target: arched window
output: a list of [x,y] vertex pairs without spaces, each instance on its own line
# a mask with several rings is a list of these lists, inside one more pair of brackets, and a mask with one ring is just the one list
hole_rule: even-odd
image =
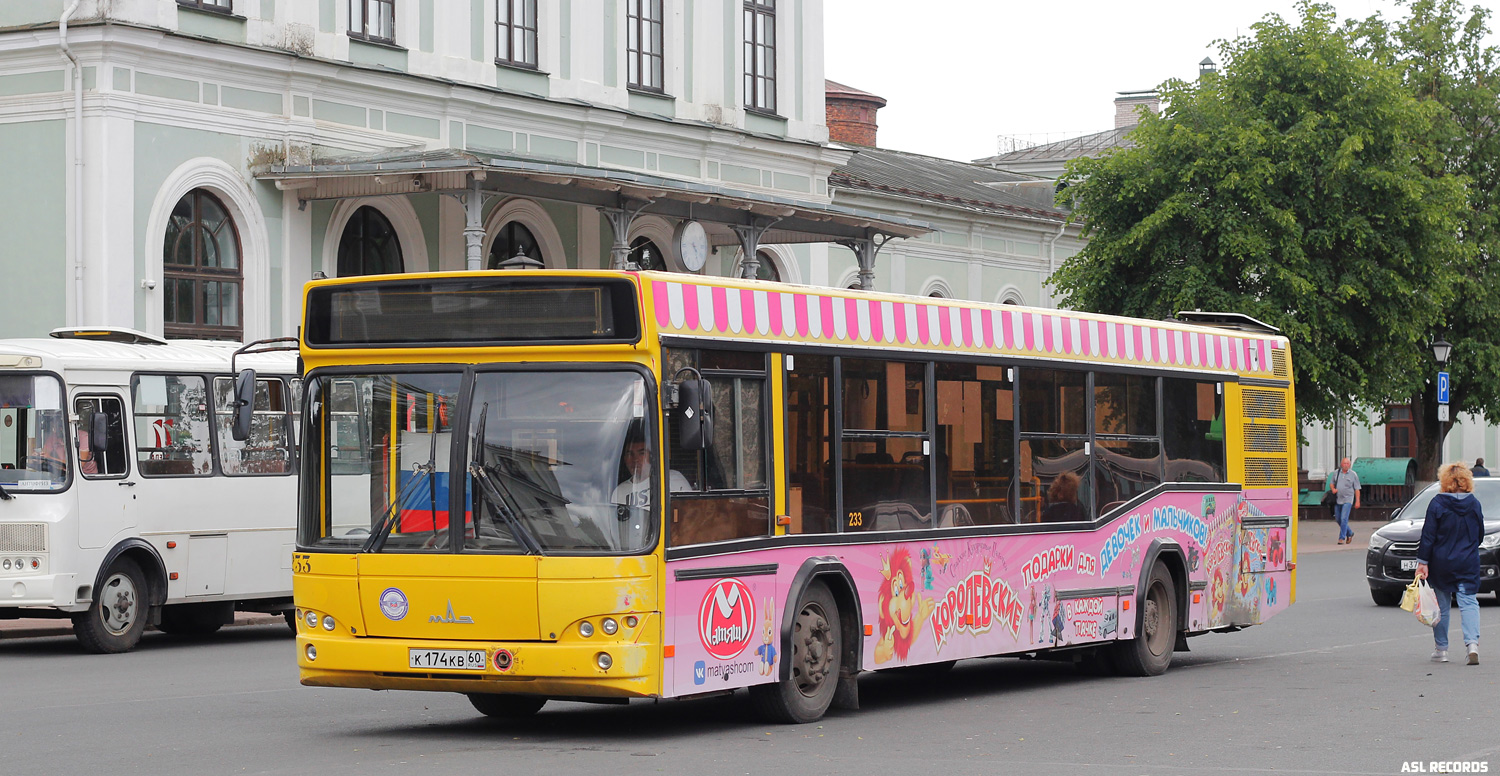
[[656,244],[647,237],[641,236],[632,241],[629,261],[644,270],[664,271],[668,270],[663,254]]
[[487,265],[488,269],[496,269],[504,262],[520,255],[545,263],[539,244],[533,233],[519,221],[510,221],[500,228],[491,244]]
[[928,295],[929,298],[945,298],[945,296],[941,290],[932,290]]
[[763,251],[757,251],[758,264],[756,274],[756,279],[779,282],[782,280],[779,270],[770,253]]
[[389,220],[376,207],[362,206],[356,210],[347,223],[340,239],[337,258],[337,272],[339,277],[381,274],[397,274],[405,271],[399,238]]
[[205,189],[193,189],[174,206],[166,230],[163,259],[163,328],[166,336],[173,337],[239,340],[243,338],[241,307],[243,278],[239,237],[232,220],[221,202]]

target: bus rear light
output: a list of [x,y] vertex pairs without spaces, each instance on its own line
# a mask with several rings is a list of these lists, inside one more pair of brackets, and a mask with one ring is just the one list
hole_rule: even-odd
[[611,656],[606,652],[601,652],[596,655],[596,663],[601,670],[609,670],[612,666],[613,661]]
[[502,648],[496,651],[494,657],[494,664],[497,670],[504,672],[508,671],[513,667],[514,657],[510,651]]

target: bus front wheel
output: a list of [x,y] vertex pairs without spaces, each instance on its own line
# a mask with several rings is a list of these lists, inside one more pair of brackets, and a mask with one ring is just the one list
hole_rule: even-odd
[[832,703],[840,674],[842,653],[840,613],[832,594],[822,582],[814,582],[806,588],[798,604],[792,625],[788,654],[783,657],[790,663],[788,680],[750,687],[750,696],[760,714],[771,721],[786,723],[807,723],[821,718]]
[[136,562],[126,557],[119,557],[111,564],[88,609],[72,616],[75,635],[87,651],[99,654],[119,653],[129,651],[137,644],[145,628],[149,606],[149,590],[143,573]]
[[466,695],[476,710],[488,717],[504,719],[516,719],[528,717],[538,713],[548,700],[544,697],[481,693],[471,693]]
[[1130,676],[1153,676],[1163,674],[1170,664],[1177,635],[1177,602],[1174,583],[1171,575],[1164,565],[1159,563],[1154,565],[1142,596],[1137,603],[1139,610],[1139,627],[1134,639],[1113,644],[1114,665],[1120,674]]

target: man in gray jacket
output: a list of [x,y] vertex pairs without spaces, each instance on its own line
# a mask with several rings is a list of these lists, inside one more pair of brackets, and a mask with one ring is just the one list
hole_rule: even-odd
[[1338,544],[1348,544],[1352,542],[1353,532],[1349,524],[1351,511],[1360,507],[1360,492],[1361,486],[1358,474],[1352,471],[1350,458],[1344,457],[1340,463],[1340,467],[1333,475],[1330,481],[1330,489],[1335,495],[1334,514],[1339,524]]

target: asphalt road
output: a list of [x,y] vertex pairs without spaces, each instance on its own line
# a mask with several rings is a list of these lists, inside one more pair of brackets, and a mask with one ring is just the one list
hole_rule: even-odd
[[885,674],[862,678],[862,710],[834,712],[821,723],[802,726],[767,725],[754,719],[742,697],[689,702],[635,703],[628,707],[551,703],[532,721],[505,724],[479,717],[462,696],[302,688],[296,682],[292,640],[283,626],[241,626],[196,643],[151,633],[136,652],[114,656],[85,656],[68,636],[0,642],[0,774],[168,774],[607,773],[1096,774],[1398,774],[1406,761],[1477,761],[1500,773],[1500,608],[1482,607],[1487,651],[1480,666],[1430,663],[1431,635],[1404,611],[1373,607],[1362,579],[1361,551],[1302,556],[1299,600],[1286,615],[1240,633],[1195,638],[1165,676],[1149,679],[1084,677],[1065,664],[1011,659],[967,661],[937,679]]

